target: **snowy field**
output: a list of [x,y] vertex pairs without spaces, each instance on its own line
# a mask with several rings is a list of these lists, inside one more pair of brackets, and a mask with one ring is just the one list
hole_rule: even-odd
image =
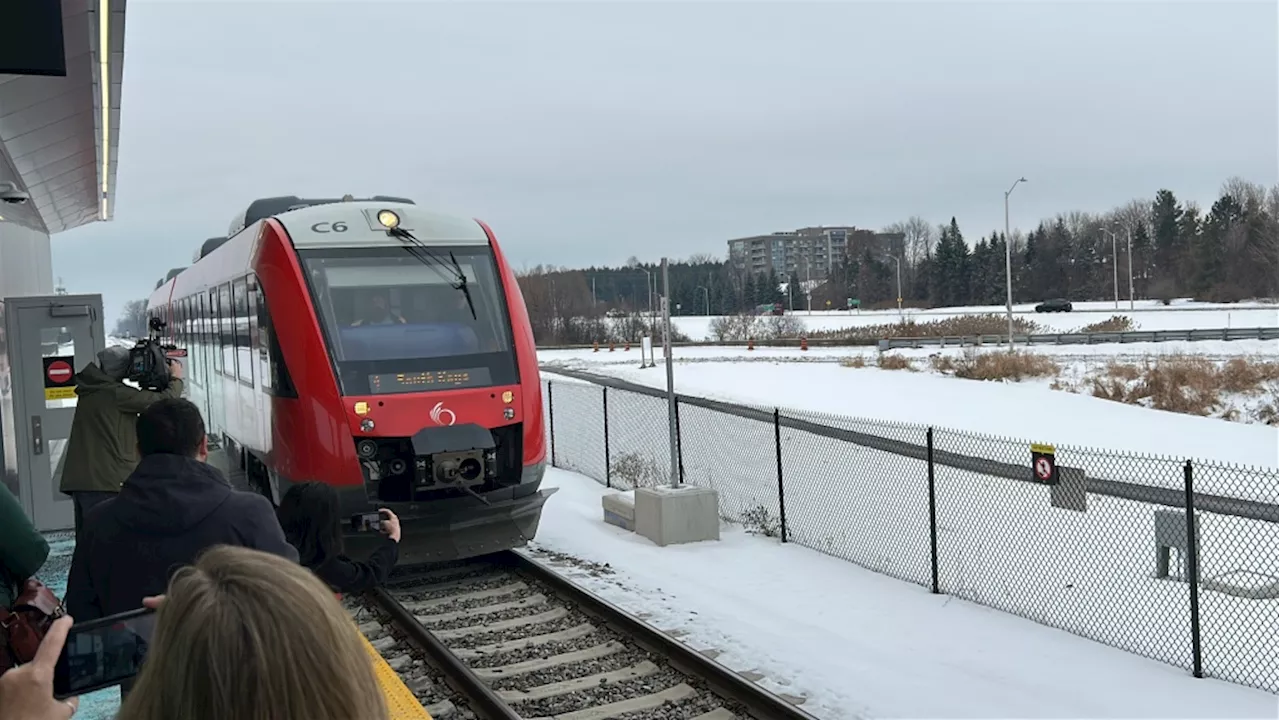
[[[1280,467],[1280,435],[1276,428],[1166,412],[1050,389],[1048,381],[1001,383],[959,379],[926,372],[842,367],[839,361],[861,356],[873,363],[876,351],[862,348],[746,349],[718,348],[675,348],[675,383],[677,392],[757,406],[774,407],[868,419],[874,422],[908,423],[1058,445],[1234,463],[1270,468]],[[1082,367],[1104,363],[1110,357],[1138,358],[1150,354],[1187,352],[1187,345],[1217,358],[1238,355],[1276,358],[1277,341],[1208,341],[1201,343],[1151,343],[1081,347],[1058,346],[1033,348]],[[639,369],[640,353],[634,347],[629,353],[582,350],[539,351],[539,362],[596,372],[651,387],[666,388],[660,349],[656,368]],[[923,358],[940,351],[935,349],[893,351],[903,356]],[[802,356],[808,363],[789,362]]]
[[948,595],[939,595],[792,544],[784,545],[725,524],[720,542],[658,548],[644,538],[602,523],[600,499],[607,491],[596,482],[573,473],[549,469],[544,484],[561,490],[547,503],[532,555],[545,563],[544,549],[592,563],[608,563],[610,572],[580,567],[571,559],[557,558],[549,564],[585,587],[667,631],[681,631],[691,646],[721,650],[718,660],[735,669],[759,671],[770,689],[806,697],[805,710],[821,718],[944,717],[950,718],[1189,717],[1276,717],[1277,696],[1262,691],[1190,676],[1187,672]]
[[[1171,413],[1049,389],[1046,382],[1001,383],[959,379],[925,372],[845,367],[838,363],[860,349],[812,351],[684,348],[676,350],[675,383],[680,393],[766,408],[783,407],[783,415],[924,446],[926,425],[934,425],[934,449],[1030,467],[1030,440],[1055,444],[1060,467],[1082,468],[1090,477],[1182,490],[1184,458],[1194,458],[1196,491],[1276,504],[1279,433],[1272,427]],[[1186,668],[1190,666],[1188,596],[1186,584],[1153,578],[1153,505],[1091,494],[1084,514],[1051,508],[1046,488],[936,465],[941,590]],[[884,574],[928,586],[930,575],[927,463],[786,427],[781,432],[787,524],[791,541]],[[719,490],[722,516],[776,532],[780,511],[773,426],[685,404],[680,409],[682,459],[686,481]],[[1276,689],[1278,603],[1207,591],[1201,594],[1205,666],[1214,676]],[[612,481],[625,487],[663,482],[668,462],[666,404],[659,398],[615,391],[608,394]],[[1202,580],[1233,580],[1255,588],[1280,576],[1280,534],[1275,523],[1202,513]],[[543,378],[554,383],[557,465],[605,480],[601,388],[544,371]],[[539,359],[654,387],[666,387],[663,368],[638,369],[639,353],[633,350],[625,360],[620,352],[542,351]],[[1254,343],[1250,351],[1274,357],[1276,343]],[[1158,351],[1160,343],[1124,352]],[[1220,352],[1237,343],[1213,343]],[[810,363],[787,362],[801,355]]]
[[[1111,302],[1075,303],[1071,313],[1034,313],[1034,304],[1015,305],[1014,311],[1018,316],[1046,327],[1049,332],[1069,332],[1116,315],[1131,317],[1135,330],[1170,330],[1275,327],[1280,323],[1280,311],[1275,304],[1243,303],[1228,305],[1179,301],[1167,307],[1157,301],[1136,301],[1134,311],[1130,311],[1128,301],[1121,301],[1118,311]],[[940,320],[958,316],[990,313],[1005,314],[1005,306],[985,306],[930,309],[904,309],[900,315],[898,310],[856,311],[796,311],[791,314],[801,320],[807,332],[836,330],[853,327],[896,323],[903,319],[924,322]],[[672,319],[679,330],[694,340],[711,340],[709,329],[712,318],[705,316],[677,316]]]

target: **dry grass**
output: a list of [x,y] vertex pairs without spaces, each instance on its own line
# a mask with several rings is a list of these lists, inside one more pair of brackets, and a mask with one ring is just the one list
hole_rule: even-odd
[[1083,326],[1076,332],[1083,333],[1112,332],[1126,332],[1136,330],[1137,326],[1133,323],[1132,319],[1127,316],[1116,315],[1108,319]]
[[1060,365],[1049,356],[1030,352],[1008,352],[1000,351],[983,353],[967,352],[955,363],[951,374],[958,378],[994,381],[1021,381],[1028,378],[1038,378],[1056,376],[1060,371]]
[[863,355],[857,355],[850,357],[841,359],[840,364],[842,367],[851,368],[862,368],[866,366],[866,361]]
[[[886,338],[909,337],[947,337],[989,335],[1005,335],[1008,329],[1006,317],[1002,315],[987,314],[960,316],[924,322],[909,321],[905,322],[854,327],[812,332],[810,338],[871,341]],[[1022,318],[1014,318],[1014,333],[1038,333],[1046,330],[1041,325]]]
[[914,363],[908,358],[900,355],[887,353],[881,355],[878,359],[878,366],[880,369],[893,370],[914,370]]
[[1277,408],[1275,389],[1280,368],[1276,362],[1243,358],[1234,358],[1221,365],[1200,356],[1171,355],[1146,361],[1140,365],[1110,362],[1101,374],[1092,378],[1092,395],[1100,398],[1174,412],[1202,416],[1215,416],[1230,420],[1239,418],[1239,410],[1224,402],[1223,394],[1257,394],[1270,393],[1270,399],[1253,412],[1255,419],[1270,425],[1276,424]]

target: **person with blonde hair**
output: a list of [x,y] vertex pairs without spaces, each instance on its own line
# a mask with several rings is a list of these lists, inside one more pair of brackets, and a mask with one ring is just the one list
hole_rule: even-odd
[[116,717],[122,720],[390,720],[370,659],[354,622],[328,588],[306,568],[275,555],[251,549],[221,545],[207,550],[192,565],[176,571],[163,598],[148,598],[145,605],[159,608],[148,654],[135,684]]

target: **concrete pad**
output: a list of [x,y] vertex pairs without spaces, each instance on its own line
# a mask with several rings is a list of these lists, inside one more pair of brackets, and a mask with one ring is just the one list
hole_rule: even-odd
[[685,485],[677,488],[666,487],[640,488],[635,491],[635,531],[660,546],[712,540],[719,540],[719,526],[718,497],[716,491],[706,488]]
[[602,497],[603,518],[606,523],[619,527],[628,531],[634,532],[636,528],[635,523],[635,499],[633,491],[610,493]]

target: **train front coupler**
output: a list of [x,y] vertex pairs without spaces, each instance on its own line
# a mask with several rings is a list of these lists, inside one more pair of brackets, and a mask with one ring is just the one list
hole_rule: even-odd
[[414,456],[413,492],[449,488],[455,488],[468,491],[496,478],[498,471],[496,443],[490,430],[474,423],[448,426],[427,427],[417,432],[411,439]]

